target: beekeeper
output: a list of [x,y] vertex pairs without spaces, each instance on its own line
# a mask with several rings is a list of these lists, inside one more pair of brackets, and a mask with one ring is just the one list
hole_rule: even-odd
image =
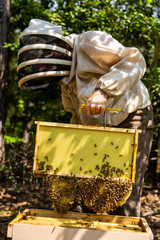
[[39,19],[32,19],[28,28],[20,35],[21,47],[19,53],[19,63],[18,67],[19,81],[19,86],[23,88],[34,89],[44,88],[59,82],[61,83],[62,99],[64,109],[72,114],[71,123],[78,124],[79,109],[82,104],[85,104],[85,110],[81,112],[80,120],[81,124],[94,125],[104,125],[104,114],[105,108],[120,108],[121,112],[113,111],[107,111],[105,114],[105,121],[107,126],[112,126],[122,128],[142,129],[142,133],[139,136],[139,140],[136,167],[136,178],[131,195],[123,206],[116,210],[113,214],[129,216],[140,216],[140,200],[144,177],[151,148],[153,127],[153,113],[148,91],[141,80],[146,70],[146,64],[144,58],[137,48],[133,47],[125,47],[106,32],[96,31],[90,31],[77,35],[63,36],[61,27]]

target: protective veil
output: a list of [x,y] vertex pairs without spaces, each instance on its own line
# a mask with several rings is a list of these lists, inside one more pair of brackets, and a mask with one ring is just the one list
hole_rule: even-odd
[[43,88],[48,87],[50,83],[55,83],[60,80],[64,76],[69,76],[72,60],[72,43],[66,38],[62,35],[62,31],[61,26],[57,26],[49,22],[38,19],[32,19],[29,24],[29,27],[24,30],[20,36],[20,49],[18,55],[19,60],[17,69],[19,78],[19,82],[18,83],[19,87],[27,89],[39,89]]

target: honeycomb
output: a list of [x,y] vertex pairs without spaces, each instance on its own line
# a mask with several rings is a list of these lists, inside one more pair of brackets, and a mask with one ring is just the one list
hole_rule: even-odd
[[130,179],[116,178],[107,177],[105,178],[98,177],[88,178],[78,178],[74,176],[58,176],[50,176],[46,177],[45,185],[47,193],[52,203],[54,208],[59,212],[64,213],[71,210],[73,203],[76,202],[81,205],[82,204],[92,211],[96,213],[106,213],[114,210],[125,202],[128,197],[130,193],[132,187],[132,183]]

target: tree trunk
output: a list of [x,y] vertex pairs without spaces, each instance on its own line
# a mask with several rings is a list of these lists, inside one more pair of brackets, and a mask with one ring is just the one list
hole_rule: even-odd
[[7,67],[8,61],[8,50],[7,48],[3,48],[4,43],[8,41],[9,30],[9,26],[10,8],[10,0],[1,0],[0,3],[0,169],[1,171],[1,167],[4,162],[4,118],[4,94],[6,83],[7,69],[9,68]]

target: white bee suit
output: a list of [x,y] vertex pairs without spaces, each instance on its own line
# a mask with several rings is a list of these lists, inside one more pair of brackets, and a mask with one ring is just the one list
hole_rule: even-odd
[[[139,109],[143,109],[150,105],[149,92],[141,81],[146,69],[146,64],[144,58],[137,48],[131,47],[125,47],[116,40],[110,35],[104,32],[98,31],[89,31],[78,35],[72,35],[66,38],[73,42],[72,66],[71,67],[70,75],[61,79],[62,98],[64,109],[72,113],[71,123],[77,123],[78,119],[78,111],[81,104],[86,102],[90,95],[94,92],[97,87],[107,93],[108,98],[107,107],[121,108],[122,112],[107,111],[106,116],[106,121],[107,125],[116,126],[126,119],[129,114]],[[94,115],[86,116],[82,110],[81,119],[81,124],[95,125],[93,124],[102,125],[103,123],[103,116],[98,116]]]

